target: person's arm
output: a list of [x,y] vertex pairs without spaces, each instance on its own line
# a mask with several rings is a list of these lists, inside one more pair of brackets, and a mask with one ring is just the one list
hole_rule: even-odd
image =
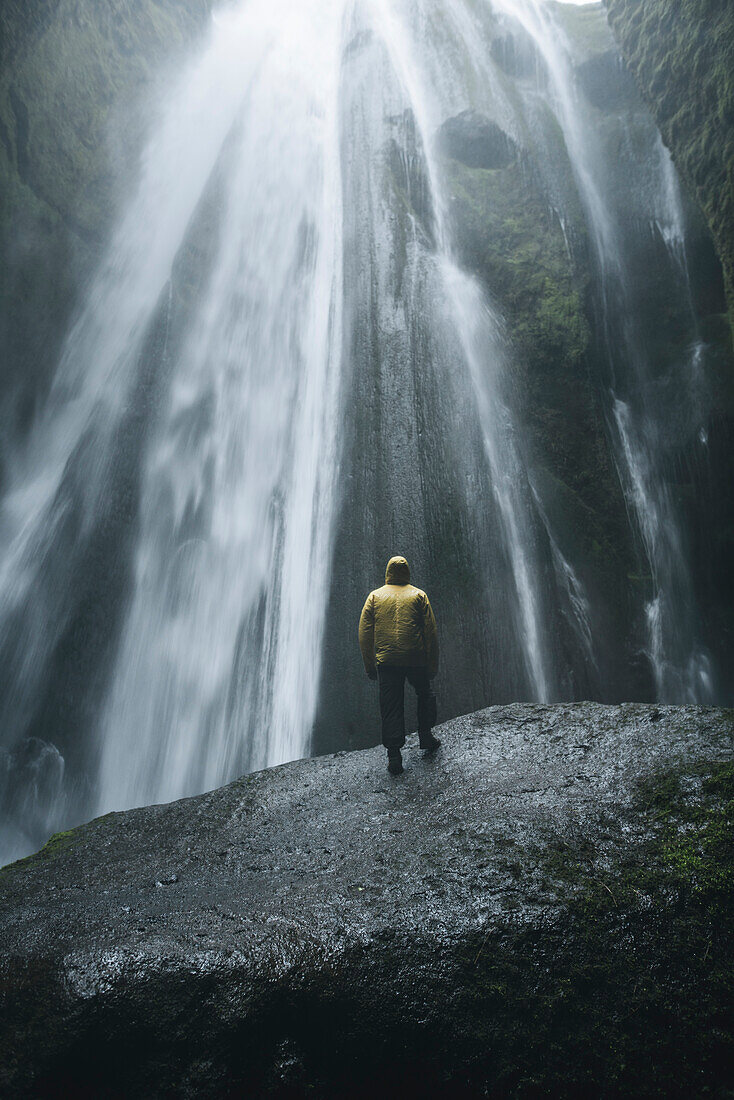
[[437,674],[439,661],[439,652],[436,622],[429,599],[425,596],[422,609],[423,617],[423,632],[429,677],[433,678]]
[[374,648],[374,600],[371,592],[365,603],[360,617],[358,634],[359,638],[359,644],[366,672],[371,679],[375,679],[377,674],[376,670]]

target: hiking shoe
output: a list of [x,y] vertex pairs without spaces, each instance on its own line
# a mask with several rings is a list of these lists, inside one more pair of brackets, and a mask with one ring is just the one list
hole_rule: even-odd
[[400,775],[403,771],[402,757],[399,749],[388,752],[388,772],[392,775]]
[[419,745],[421,749],[425,750],[426,755],[434,752],[441,746],[441,741],[431,733],[419,737]]

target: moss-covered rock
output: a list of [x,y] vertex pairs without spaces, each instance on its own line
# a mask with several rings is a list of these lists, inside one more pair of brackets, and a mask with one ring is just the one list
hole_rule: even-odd
[[[479,277],[503,315],[514,368],[515,393],[524,434],[524,444],[536,488],[566,557],[574,562],[598,609],[600,637],[626,638],[630,633],[629,613],[633,601],[619,601],[619,592],[629,590],[628,577],[634,570],[635,559],[622,490],[611,460],[601,397],[593,382],[592,361],[594,350],[588,303],[592,273],[585,225],[568,165],[568,155],[554,118],[545,116],[544,144],[534,149],[518,150],[509,162],[489,169],[467,164],[454,146],[438,140],[451,196],[451,220],[456,248],[462,263]],[[565,221],[555,208],[538,160],[539,148],[557,167],[557,176],[566,171]],[[613,667],[620,657],[605,653],[610,680],[621,673]],[[625,691],[631,696],[637,692],[628,679]]]
[[[467,166],[456,159],[445,164],[452,198],[451,212],[459,255],[467,268],[479,275],[502,310],[520,378],[530,391],[526,406],[548,449],[556,454],[558,473],[576,489],[588,493],[609,493],[609,487],[601,485],[599,470],[590,471],[578,453],[571,453],[575,445],[588,448],[590,431],[599,433],[600,425],[588,386],[584,385],[586,356],[590,345],[590,328],[584,312],[585,278],[574,269],[562,227],[528,168],[518,158],[500,171]],[[543,431],[542,420],[562,412],[565,423],[569,400],[574,401],[574,416],[567,418],[578,423],[578,433]]]
[[617,50],[613,49],[593,57],[579,65],[576,71],[576,76],[587,99],[597,108],[607,110],[619,110],[637,105],[638,93],[633,81]]
[[[665,769],[640,781],[622,822],[610,819],[604,849],[585,836],[570,843],[560,835],[538,852],[547,884],[567,900],[564,924],[540,942],[534,929],[519,937],[515,946],[522,963],[509,957],[499,936],[478,937],[475,959],[466,958],[469,981],[459,996],[478,999],[490,1013],[518,1019],[516,1044],[524,1035],[528,1054],[521,1068],[491,1034],[488,1041],[501,1084],[498,1095],[684,1096],[688,1094],[725,1096],[732,1037],[725,1006],[734,991],[731,968],[734,926],[730,904],[734,882],[734,776],[731,763],[702,762]],[[657,936],[666,940],[665,961],[649,966],[647,954]],[[651,1031],[660,1034],[652,1060],[646,1043]],[[629,842],[630,833],[640,835],[648,833],[640,848]]]
[[725,273],[731,321],[734,325],[734,7],[725,0],[605,0],[609,21],[627,63],[691,192],[696,195],[711,229]]
[[518,151],[514,141],[495,123],[479,112],[467,110],[445,121],[439,129],[436,140],[437,148],[443,155],[453,159],[469,168],[488,169],[506,168],[516,160]]

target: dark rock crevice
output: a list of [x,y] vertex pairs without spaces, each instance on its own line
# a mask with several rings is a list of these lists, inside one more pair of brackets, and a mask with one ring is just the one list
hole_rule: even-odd
[[488,170],[507,168],[517,157],[517,147],[511,137],[489,118],[474,110],[465,110],[458,115],[445,121],[439,129],[436,140],[438,150],[442,155],[453,159],[468,167]]

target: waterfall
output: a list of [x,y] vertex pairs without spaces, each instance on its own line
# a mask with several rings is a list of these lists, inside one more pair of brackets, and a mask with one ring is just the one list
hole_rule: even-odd
[[[578,100],[572,53],[555,5],[535,0],[235,0],[217,8],[199,50],[158,103],[131,197],[66,339],[54,381],[31,433],[9,469],[0,514],[0,652],[5,659],[0,787],[7,806],[0,861],[30,851],[51,831],[95,813],[199,793],[244,772],[307,755],[327,673],[340,661],[359,666],[349,647],[360,608],[344,577],[366,586],[377,551],[406,552],[427,589],[445,583],[446,661],[468,667],[478,705],[503,696],[549,702],[579,691],[610,692],[596,633],[601,618],[577,544],[567,539],[526,436],[527,404],[512,332],[495,287],[462,260],[449,155],[441,144],[442,126],[469,110],[487,114],[520,171],[546,177],[549,216],[560,229],[569,266],[576,262],[571,203],[580,202],[593,248],[608,364],[602,382],[610,442],[650,576],[642,616],[657,699],[706,701],[714,691],[713,663],[701,643],[684,527],[668,481],[665,418],[672,406],[650,367],[628,289],[632,261],[609,193],[604,154]],[[692,318],[695,313],[685,250],[685,219],[674,168],[656,136],[652,166],[645,146],[645,214],[664,240]],[[676,370],[691,395],[688,431],[701,434],[707,412],[700,339]],[[496,62],[492,37],[505,25],[533,44],[528,72],[513,82]],[[548,153],[549,126],[559,128],[573,183],[563,183]],[[66,740],[54,733],[59,690],[74,671]],[[351,679],[337,685],[336,718],[348,726]]]
[[[532,534],[532,497],[526,471],[514,441],[516,432],[509,403],[503,398],[501,369],[503,365],[501,342],[496,333],[497,321],[476,284],[448,260],[444,266],[444,280],[461,338],[477,408],[488,465],[489,483],[497,503],[512,570],[523,653],[534,700],[548,701],[555,695],[548,655],[539,578],[539,567]],[[486,370],[489,362],[495,369]]]
[[[118,435],[132,403],[150,404],[149,422],[139,434],[130,590],[107,693],[95,723],[86,789],[61,790],[56,772],[40,800],[51,804],[47,828],[82,814],[170,798],[215,786],[235,774],[305,754],[315,699],[338,459],[336,430],[341,368],[341,197],[337,110],[343,3],[321,3],[316,13],[294,3],[241,3],[218,12],[197,59],[171,89],[142,158],[140,181],[67,342],[44,414],[20,462],[2,511],[6,551],[2,587],[5,640],[14,635],[19,666],[5,706],[18,725],[29,711],[72,613],[73,586],[120,460]],[[208,279],[191,305],[175,355],[161,348],[156,387],[140,388],[156,317],[167,312],[174,270],[214,176],[219,176],[215,256]],[[2,854],[13,855],[28,845],[21,823]]]
[[[515,591],[514,614],[531,697],[545,702],[555,695],[546,643],[538,562],[532,533],[533,501],[522,458],[515,443],[516,428],[506,381],[506,371],[500,317],[477,281],[459,268],[455,259],[448,213],[449,199],[436,156],[434,136],[447,111],[447,104],[457,93],[448,86],[440,97],[433,93],[427,75],[437,77],[440,67],[433,43],[440,27],[432,28],[432,22],[446,20],[449,32],[458,36],[463,46],[471,26],[461,5],[439,5],[421,9],[409,4],[406,12],[384,0],[371,0],[371,26],[385,43],[392,68],[417,125],[421,151],[424,156],[435,229],[437,277],[448,309],[440,320],[448,338],[458,342],[458,363],[463,375],[462,386],[471,390],[486,460],[486,490],[478,506],[486,510],[486,492],[494,495]],[[416,56],[411,30],[425,54]],[[424,323],[431,326],[436,320],[428,307]]]
[[[207,289],[196,306],[145,461],[134,590],[111,694],[102,723],[102,760],[99,808],[162,799],[217,785],[233,774],[305,755],[317,683],[337,461],[336,422],[339,401],[341,353],[341,198],[337,141],[337,93],[343,4],[322,4],[319,19],[295,2],[284,12],[270,4],[250,4],[218,16],[218,30],[248,43],[240,78],[247,95],[231,135],[216,262]],[[214,66],[222,43],[215,36],[210,47]],[[261,49],[245,67],[258,36]]]
[[[657,699],[667,702],[712,702],[714,685],[711,661],[697,637],[697,610],[680,517],[675,506],[666,469],[666,439],[671,433],[669,410],[639,330],[639,312],[629,290],[633,263],[625,236],[617,222],[609,187],[611,171],[592,121],[579,96],[573,70],[571,46],[558,20],[557,10],[539,0],[496,0],[495,7],[517,22],[530,37],[544,63],[556,117],[561,127],[596,253],[606,346],[610,369],[609,390],[610,421],[616,438],[616,456],[621,478],[640,534],[651,577],[652,591],[644,612],[647,626],[647,654],[653,669]],[[677,178],[669,155],[657,137],[650,184],[652,211],[667,246],[683,270],[687,306],[693,314],[685,255],[685,227]],[[704,432],[700,394],[700,346],[698,342],[684,367],[679,403],[692,399],[699,420],[691,434]]]

